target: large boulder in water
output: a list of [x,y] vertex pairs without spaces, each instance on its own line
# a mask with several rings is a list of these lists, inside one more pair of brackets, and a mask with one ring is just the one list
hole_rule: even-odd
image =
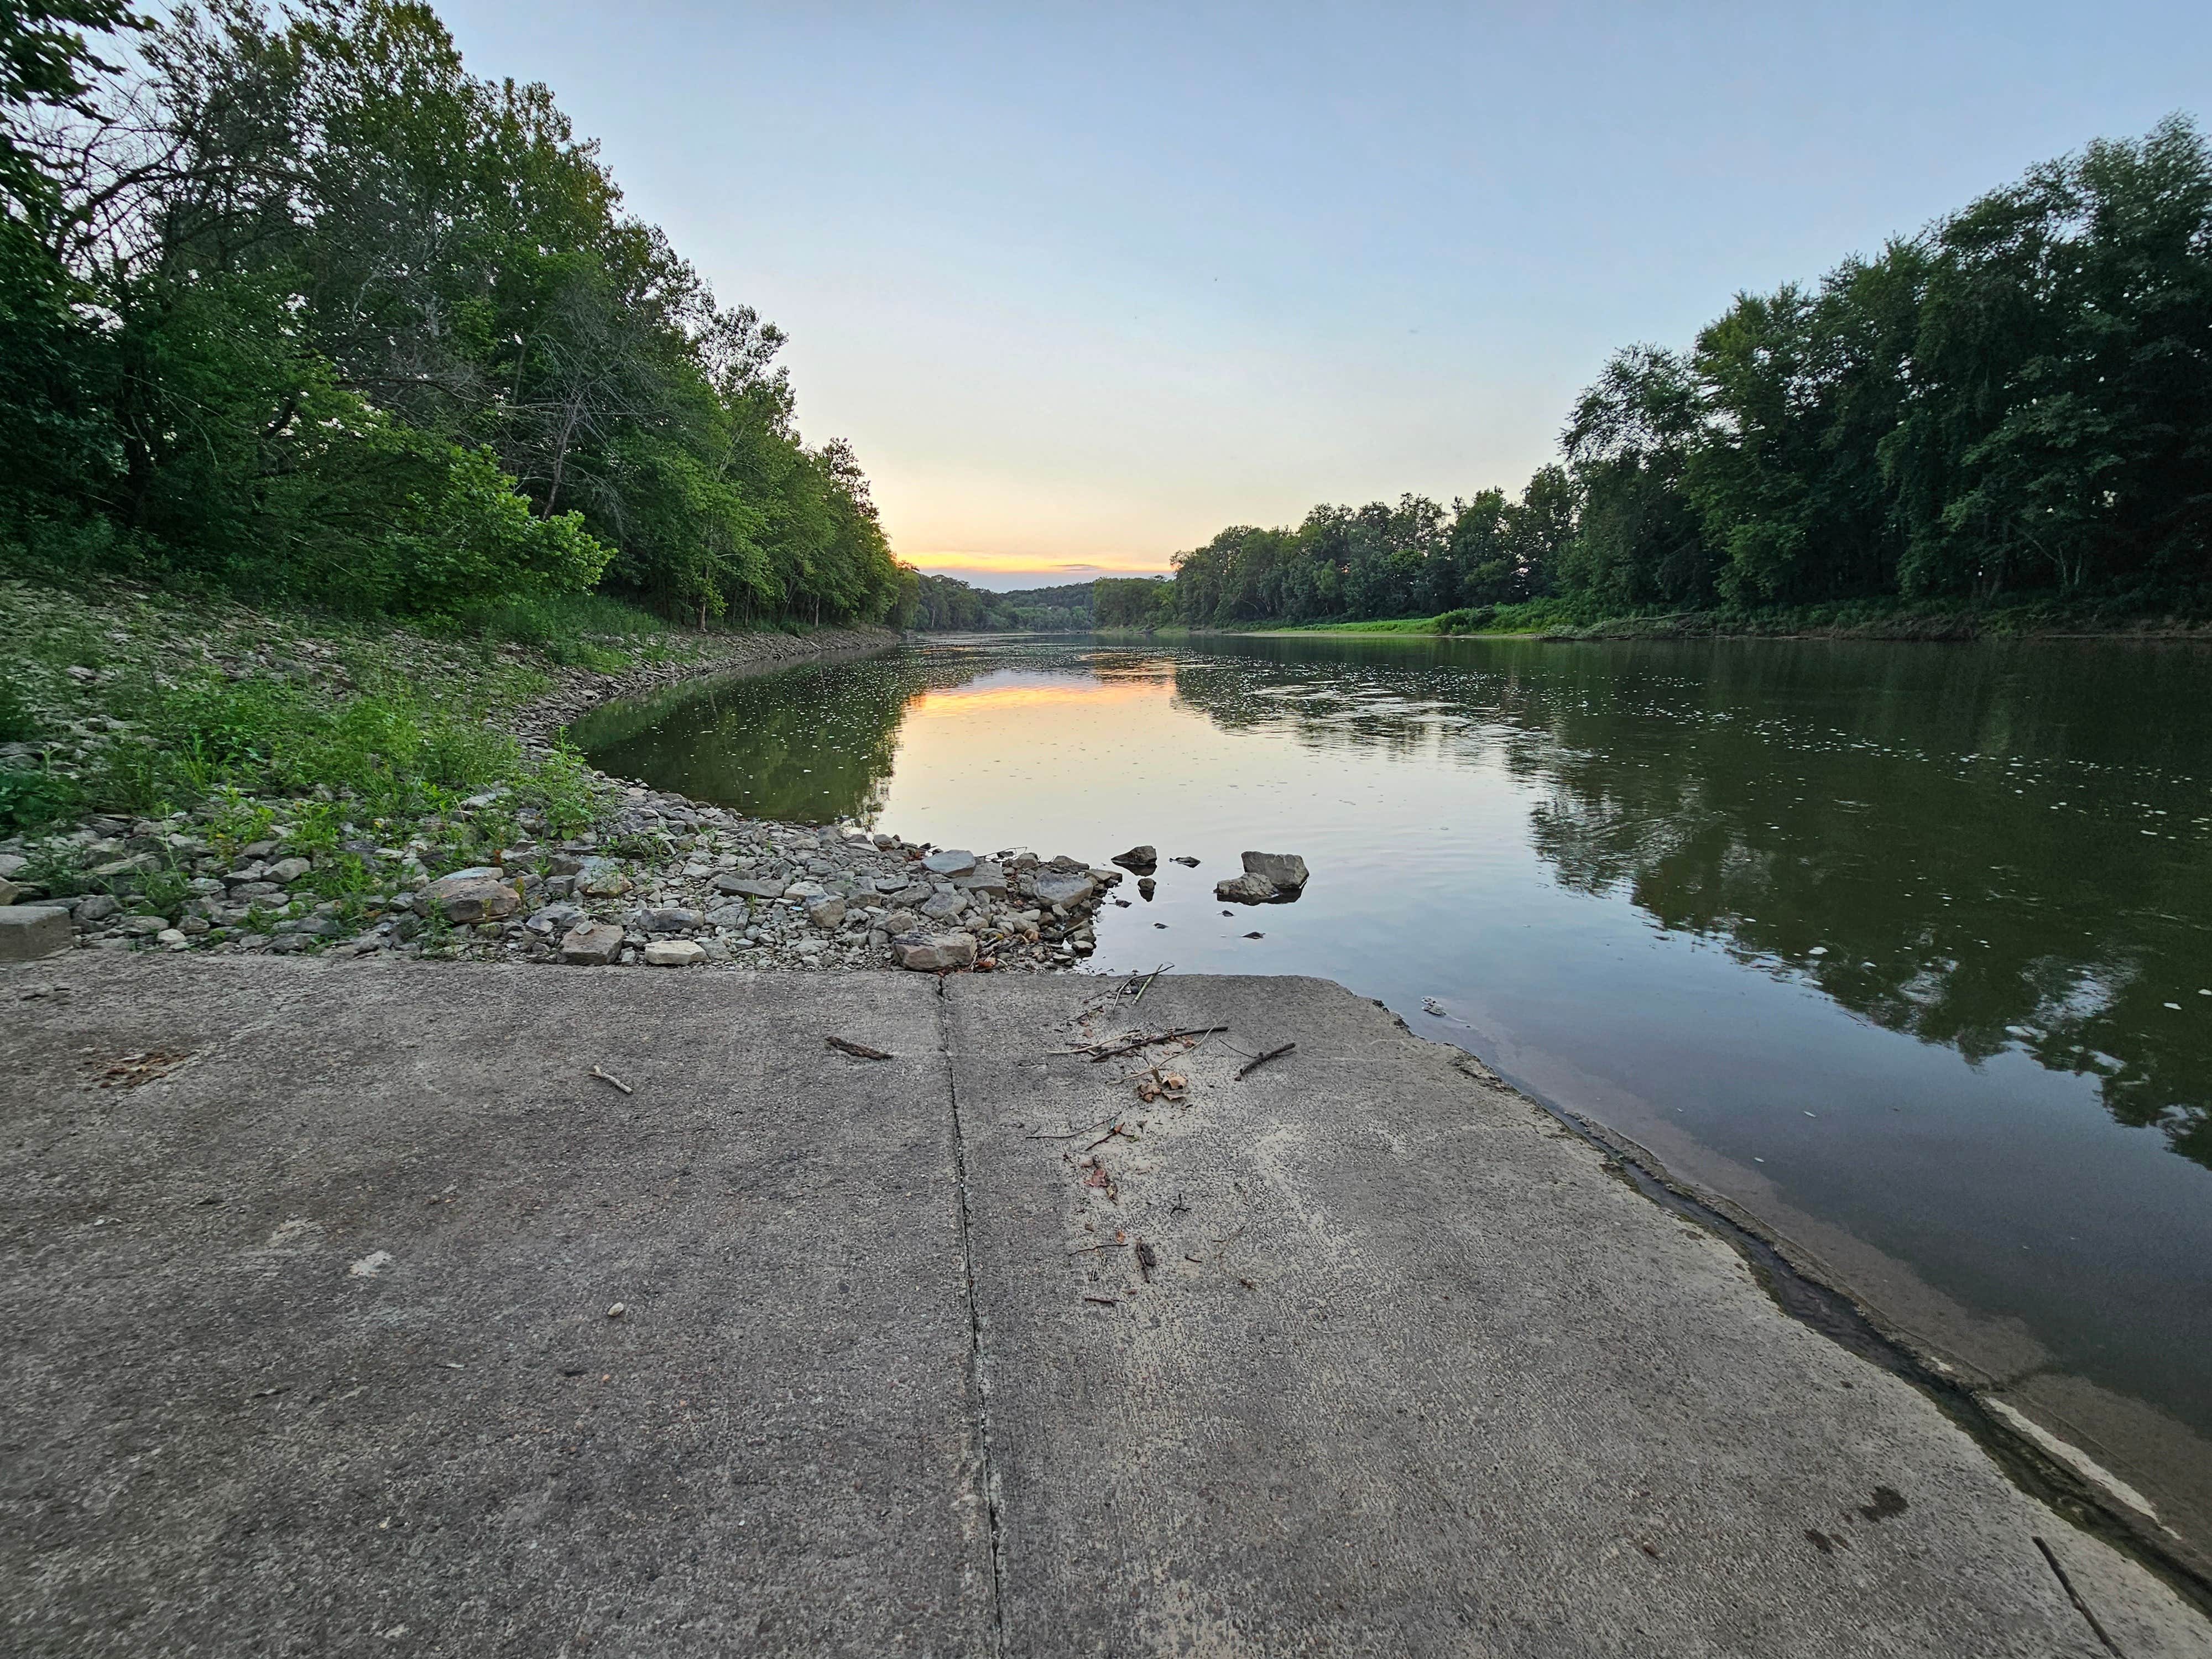
[[1261,877],[1278,890],[1293,893],[1301,890],[1309,879],[1309,871],[1304,860],[1300,855],[1246,851],[1241,854],[1243,867],[1247,875]]

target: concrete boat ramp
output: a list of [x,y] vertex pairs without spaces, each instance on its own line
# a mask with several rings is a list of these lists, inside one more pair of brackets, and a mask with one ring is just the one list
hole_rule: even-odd
[[[77,957],[0,973],[0,1279],[9,1331],[0,1370],[0,1646],[11,1655],[505,1654],[2148,1656],[2212,1653],[2205,1623],[2169,1583],[2034,1498],[1923,1391],[1785,1315],[1722,1237],[1655,1203],[1548,1115],[1340,988],[1306,979],[1163,977],[1137,1000],[1102,979],[676,973]],[[1216,1032],[1094,1060],[1134,1030]],[[1188,1085],[1142,1101],[1151,1067]],[[1250,1055],[1297,1046],[1239,1079]]]

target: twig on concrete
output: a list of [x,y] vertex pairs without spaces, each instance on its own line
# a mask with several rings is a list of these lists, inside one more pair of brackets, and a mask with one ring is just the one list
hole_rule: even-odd
[[625,1096],[632,1095],[635,1091],[629,1085],[594,1064],[591,1068],[590,1076],[611,1085]]
[[1083,1152],[1088,1153],[1117,1136],[1122,1136],[1134,1139],[1122,1121],[1116,1121],[1108,1129],[1107,1133],[1081,1149]]
[[1106,1306],[1118,1306],[1118,1298],[1086,1294],[1083,1298],[1084,1302]]
[[1235,1073],[1235,1080],[1240,1081],[1267,1063],[1291,1053],[1297,1048],[1296,1042],[1290,1042],[1255,1057]]
[[1230,1030],[1225,1024],[1204,1028],[1182,1028],[1156,1034],[1137,1034],[1103,1048],[1095,1045],[1089,1050],[1074,1050],[1070,1053],[1088,1053],[1093,1064],[1152,1047],[1182,1039],[1205,1037]]
[[[1173,967],[1174,963],[1164,963],[1147,975],[1134,975],[1121,987],[1121,994],[1131,996],[1133,1001],[1140,1001],[1156,980]],[[1133,993],[1129,988],[1133,984],[1137,988]]]
[[1141,1276],[1146,1284],[1150,1282],[1152,1272],[1157,1264],[1157,1258],[1152,1246],[1146,1241],[1138,1240],[1135,1244],[1136,1258]]
[[1074,1139],[1092,1133],[1107,1124],[1114,1121],[1122,1115],[1118,1111],[1106,1118],[1084,1128],[1062,1133],[1039,1132],[1033,1133],[1025,1137],[1029,1139]]
[[825,1036],[825,1043],[831,1048],[860,1059],[875,1061],[887,1060],[893,1058],[891,1054],[834,1035]]

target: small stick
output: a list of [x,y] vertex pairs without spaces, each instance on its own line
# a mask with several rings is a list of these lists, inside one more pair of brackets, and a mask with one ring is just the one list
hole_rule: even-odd
[[1092,1052],[1091,1057],[1094,1064],[1147,1048],[1187,1038],[1198,1038],[1227,1031],[1230,1028],[1224,1025],[1204,1028],[1182,1028],[1158,1034],[1140,1036],[1118,1042],[1111,1047]]
[[1158,968],[1149,975],[1145,977],[1142,984],[1135,993],[1133,1001],[1140,1001],[1152,987],[1152,983],[1174,965],[1170,963]]
[[1241,1080],[1268,1062],[1291,1053],[1297,1047],[1296,1042],[1290,1042],[1255,1057],[1235,1073],[1235,1080]]
[[590,1076],[611,1085],[626,1096],[632,1095],[635,1091],[629,1085],[600,1068],[596,1063],[591,1068]]
[[1083,1298],[1085,1302],[1109,1307],[1118,1305],[1118,1298],[1086,1294]]
[[1126,1136],[1128,1133],[1121,1122],[1116,1121],[1106,1133],[1081,1150],[1087,1153],[1117,1136]]
[[828,1046],[860,1059],[877,1061],[887,1060],[893,1058],[891,1054],[834,1035],[824,1037]]
[[1025,1137],[1030,1139],[1073,1139],[1093,1133],[1097,1130],[1118,1119],[1122,1115],[1118,1112],[1085,1128],[1063,1133],[1036,1132]]

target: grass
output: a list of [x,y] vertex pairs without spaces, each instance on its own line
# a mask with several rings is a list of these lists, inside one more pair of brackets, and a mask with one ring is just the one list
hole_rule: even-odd
[[1401,635],[1540,635],[1571,639],[1691,638],[1723,636],[1808,636],[1923,641],[2015,638],[2069,635],[2201,635],[2212,629],[2212,617],[2191,605],[2164,608],[2136,597],[2065,600],[2051,598],[1978,604],[1957,600],[1859,599],[1791,606],[1690,609],[1650,607],[1611,614],[1589,599],[1551,597],[1511,605],[1462,609],[1430,617],[1283,625],[1269,631]]

